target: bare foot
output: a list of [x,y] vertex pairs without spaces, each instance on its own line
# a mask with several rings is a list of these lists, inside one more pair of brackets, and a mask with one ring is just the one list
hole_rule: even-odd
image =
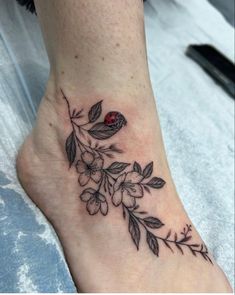
[[67,261],[75,282],[79,289],[86,292],[232,292],[229,284],[204,244],[185,212],[179,199],[172,181],[165,154],[148,71],[145,45],[142,1],[130,0],[72,0],[68,1],[60,0],[41,1],[34,0],[42,29],[51,66],[50,76],[44,98],[42,100],[35,127],[20,150],[17,162],[18,175],[21,183],[29,196],[42,211],[54,227],[62,244]]
[[[94,95],[88,98],[76,97],[70,90],[64,89],[65,95],[58,89],[54,97],[49,93],[42,100],[35,128],[26,140],[19,153],[17,160],[18,177],[27,194],[46,216],[55,228],[60,240],[76,285],[84,292],[233,292],[227,280],[202,241],[185,212],[176,193],[166,162],[154,106],[141,101],[137,104],[124,93],[125,100]],[[107,150],[103,153],[94,152],[95,148],[105,149],[109,147],[113,144],[113,150]],[[87,123],[87,119],[89,124],[82,131],[80,126]],[[98,123],[106,125],[93,127]],[[100,97],[104,100],[99,103]],[[90,134],[87,130],[93,130]],[[77,113],[82,109],[82,113]],[[148,118],[145,122],[144,117]]]

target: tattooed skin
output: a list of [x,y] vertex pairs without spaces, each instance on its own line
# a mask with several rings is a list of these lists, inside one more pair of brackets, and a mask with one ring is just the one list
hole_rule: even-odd
[[136,161],[133,164],[129,163],[114,161],[108,166],[105,165],[105,158],[114,158],[115,154],[124,152],[114,144],[106,145],[102,142],[113,136],[127,125],[127,121],[123,115],[117,111],[110,111],[101,120],[102,110],[102,101],[98,102],[91,107],[86,115],[87,119],[86,123],[80,123],[80,119],[84,117],[84,110],[71,109],[69,101],[61,89],[62,94],[67,106],[68,114],[71,124],[71,132],[66,141],[65,146],[66,152],[70,167],[74,166],[78,174],[78,181],[80,186],[85,188],[80,195],[80,200],[86,204],[86,209],[90,215],[101,214],[104,216],[108,214],[109,206],[119,207],[122,211],[123,218],[127,220],[129,232],[132,240],[138,251],[141,237],[141,226],[145,232],[146,241],[153,254],[159,257],[159,250],[160,246],[166,246],[172,253],[176,250],[183,254],[186,248],[193,255],[197,257],[199,255],[211,263],[212,262],[205,244],[194,243],[190,242],[192,238],[192,225],[186,224],[182,231],[178,234],[169,230],[166,236],[160,236],[156,231],[166,225],[158,218],[148,215],[148,213],[140,209],[137,203],[138,199],[143,198],[145,193],[151,193],[152,190],[158,190],[164,188],[165,182],[162,178],[156,176],[152,176],[153,170],[153,162],[148,163],[144,168]]

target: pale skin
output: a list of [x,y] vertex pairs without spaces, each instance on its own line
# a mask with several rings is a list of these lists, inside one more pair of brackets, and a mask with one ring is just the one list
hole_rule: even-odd
[[[117,208],[111,208],[106,216],[99,214],[91,216],[87,213],[85,205],[79,198],[82,189],[78,183],[76,169],[69,166],[65,151],[65,141],[71,131],[66,105],[60,90],[62,88],[70,102],[71,106],[87,110],[99,100],[103,99],[103,112],[107,113],[111,110],[117,110],[126,116],[128,125],[106,142],[117,143],[124,153],[116,156],[115,160],[132,163],[136,160],[145,166],[150,160],[154,162],[154,174],[163,178],[167,182],[163,188],[138,201],[143,209],[164,220],[165,227],[159,230],[159,234],[165,235],[170,228],[179,232],[186,223],[192,224],[184,209],[176,191],[167,163],[147,65],[142,2],[134,0],[49,0],[37,0],[35,3],[49,58],[51,68],[47,86],[42,99],[34,129],[25,141],[17,157],[17,171],[21,183],[30,198],[38,206],[55,228],[62,245],[75,284],[82,292],[233,292],[225,276],[212,257],[213,265],[200,257],[196,258],[188,252],[182,255],[176,251],[173,255],[167,248],[163,247],[158,258],[152,254],[145,243],[141,242],[138,252],[130,238],[126,222],[122,217],[122,211]],[[193,241],[201,243],[201,238],[193,226]],[[114,162],[108,159],[107,163]]]

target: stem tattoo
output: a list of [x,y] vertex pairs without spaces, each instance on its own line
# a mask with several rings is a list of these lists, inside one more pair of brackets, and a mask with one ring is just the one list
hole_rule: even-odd
[[140,210],[136,200],[143,198],[145,193],[151,193],[151,190],[162,189],[166,182],[160,177],[152,176],[153,170],[153,162],[148,163],[144,168],[136,161],[132,164],[130,163],[114,161],[111,165],[105,167],[105,158],[114,158],[115,154],[124,152],[114,144],[106,145],[101,142],[113,136],[126,126],[127,122],[124,116],[119,111],[112,111],[107,113],[102,121],[97,122],[102,113],[102,100],[93,105],[88,112],[86,123],[80,123],[80,119],[84,117],[84,110],[71,109],[69,100],[61,89],[63,99],[65,100],[71,125],[71,132],[67,138],[65,148],[70,167],[75,167],[78,174],[78,181],[80,186],[84,188],[80,196],[81,200],[86,203],[86,209],[90,215],[101,214],[104,216],[108,214],[110,204],[122,209],[123,218],[127,220],[129,233],[138,251],[142,232],[141,227],[145,234],[147,244],[154,255],[159,256],[159,252],[160,246],[166,246],[172,253],[176,250],[184,255],[186,248],[193,255],[197,257],[199,256],[212,263],[207,247],[203,244],[191,242],[192,238],[192,225],[186,224],[182,231],[178,234],[170,229],[165,237],[157,234],[158,229],[162,228],[165,224],[158,218],[149,216],[147,212]]

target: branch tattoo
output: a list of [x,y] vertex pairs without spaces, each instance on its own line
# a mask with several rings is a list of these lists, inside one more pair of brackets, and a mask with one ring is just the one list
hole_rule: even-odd
[[141,226],[146,236],[146,241],[153,254],[159,257],[159,252],[160,246],[165,246],[173,253],[175,249],[183,255],[186,249],[195,256],[200,256],[212,263],[207,247],[203,244],[194,243],[190,242],[192,238],[192,225],[186,224],[182,231],[178,234],[169,230],[166,236],[161,236],[157,234],[158,229],[162,228],[165,224],[158,218],[149,216],[147,212],[141,210],[137,202],[138,199],[143,198],[145,193],[149,194],[153,190],[163,189],[165,182],[161,177],[152,176],[153,168],[153,162],[148,163],[144,168],[136,161],[132,164],[123,162],[114,161],[109,166],[105,167],[105,159],[109,158],[113,159],[115,154],[124,152],[114,144],[104,145],[103,141],[113,136],[126,126],[127,122],[124,116],[119,111],[112,111],[107,113],[102,121],[97,122],[102,113],[102,100],[93,105],[90,109],[87,115],[87,122],[81,124],[80,119],[84,117],[84,110],[71,109],[69,101],[62,90],[61,91],[66,104],[71,125],[71,132],[66,141],[65,148],[70,167],[75,167],[78,174],[78,181],[80,186],[84,188],[80,196],[81,201],[86,202],[86,209],[90,215],[101,214],[104,216],[108,214],[109,206],[119,207],[122,211],[123,218],[127,220],[129,232],[132,240],[138,251],[142,232],[141,233]]

